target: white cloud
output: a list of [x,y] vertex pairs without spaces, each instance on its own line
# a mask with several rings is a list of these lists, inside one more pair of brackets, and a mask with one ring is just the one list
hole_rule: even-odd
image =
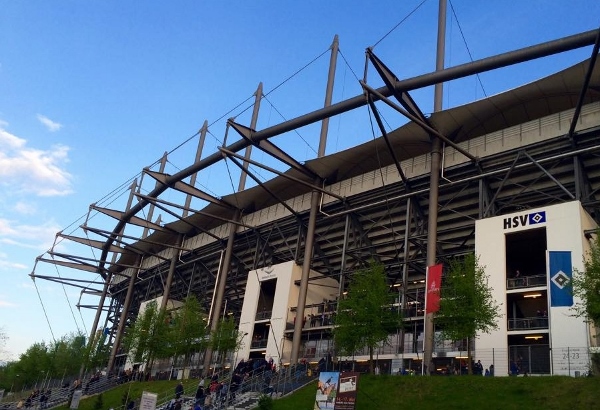
[[12,209],[19,214],[24,215],[34,215],[37,211],[37,209],[35,205],[30,202],[21,201],[17,201],[12,208]]
[[0,307],[15,307],[16,305],[8,301],[4,300],[0,298]]
[[50,248],[54,242],[56,232],[60,231],[60,227],[55,223],[51,221],[38,225],[32,225],[20,224],[12,220],[0,218],[0,243],[32,249],[44,251]]
[[0,269],[13,269],[26,270],[28,267],[25,265],[20,263],[12,262],[4,260],[0,260]]
[[8,132],[3,128],[7,123],[0,123],[0,179],[2,186],[9,190],[9,193],[19,193],[34,194],[40,196],[55,196],[66,195],[72,192],[71,183],[72,175],[63,167],[68,161],[69,146],[57,145],[48,150],[35,149],[27,147],[27,141]]
[[4,128],[7,126],[7,123],[3,121],[4,122],[0,122],[0,144],[6,148],[3,149],[18,149],[22,147],[26,144],[25,140],[7,132]]
[[61,129],[63,125],[57,122],[53,121],[47,117],[41,114],[37,114],[37,119],[51,132],[55,132]]

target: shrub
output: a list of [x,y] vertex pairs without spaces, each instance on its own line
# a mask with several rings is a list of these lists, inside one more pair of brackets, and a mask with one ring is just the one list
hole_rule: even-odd
[[258,404],[258,409],[263,410],[272,410],[273,408],[273,400],[271,396],[267,395],[262,395],[259,397]]

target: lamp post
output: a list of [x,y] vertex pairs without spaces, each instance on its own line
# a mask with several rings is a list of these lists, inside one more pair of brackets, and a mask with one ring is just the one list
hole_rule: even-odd
[[15,383],[18,379],[21,376],[18,374],[17,373],[14,380],[13,378],[13,380],[10,391],[12,393],[14,393],[14,387]]
[[249,334],[246,332],[239,337],[239,340],[236,347],[235,357],[230,372],[230,376],[228,390],[230,396],[228,397],[231,397],[231,386],[234,373],[235,370],[237,366],[237,362],[238,354],[241,345],[245,336]]

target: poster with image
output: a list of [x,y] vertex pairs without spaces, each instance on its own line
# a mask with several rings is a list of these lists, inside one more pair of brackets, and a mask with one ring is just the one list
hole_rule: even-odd
[[321,372],[318,379],[317,384],[316,398],[314,410],[329,409],[334,409],[335,399],[336,397],[340,374],[339,372]]
[[353,410],[355,409],[358,386],[359,373],[355,372],[342,372],[340,375],[338,392],[335,401],[334,410]]

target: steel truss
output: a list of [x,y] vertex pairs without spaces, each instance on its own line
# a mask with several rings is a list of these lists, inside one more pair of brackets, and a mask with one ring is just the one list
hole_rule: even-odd
[[[439,187],[437,241],[437,257],[442,261],[474,250],[474,226],[477,219],[578,199],[592,217],[600,223],[598,192],[600,188],[600,160],[599,127],[577,132],[574,127],[583,105],[600,100],[600,93],[589,86],[598,49],[598,30],[577,35],[406,80],[399,80],[370,52],[370,57],[384,80],[386,87],[374,89],[364,84],[365,95],[358,96],[261,131],[227,122],[244,138],[203,159],[198,155],[191,166],[173,175],[160,172],[144,171],[157,181],[154,190],[142,196],[132,185],[130,201],[124,212],[95,206],[91,208],[117,219],[114,229],[106,230],[86,225],[82,228],[102,237],[102,241],[63,235],[64,239],[102,248],[101,256],[95,260],[50,252],[51,259],[38,260],[85,271],[93,270],[102,276],[103,294],[97,306],[79,305],[98,310],[94,331],[101,311],[107,310],[105,326],[111,329],[109,340],[114,346],[113,357],[117,353],[120,337],[144,301],[158,297],[181,300],[190,294],[197,295],[206,311],[223,310],[223,303],[215,303],[215,295],[227,301],[227,310],[238,316],[242,307],[246,281],[250,271],[290,261],[339,280],[342,293],[347,276],[374,258],[385,266],[390,285],[402,288],[403,305],[410,299],[423,303],[423,292],[412,292],[423,287],[427,255],[429,174],[406,177],[395,152],[405,143],[386,132],[377,113],[376,103],[385,103],[420,126],[433,138],[439,138],[465,158],[464,162],[443,170],[443,178]],[[420,111],[407,92],[414,89],[593,44],[594,51],[575,110],[572,126],[564,135],[482,158],[473,155],[451,135],[444,135]],[[385,163],[367,164],[383,182],[379,187],[350,195],[340,195],[334,190],[335,176],[318,174],[313,163],[302,164],[270,142],[269,138],[368,104],[379,126],[389,156]],[[209,196],[184,180],[224,159],[233,162],[257,182],[256,194],[270,197],[253,209],[239,209],[233,200]],[[275,179],[294,181],[294,192],[282,190],[281,183],[263,183],[248,170],[247,164],[262,165],[235,153],[253,145],[292,168]],[[245,222],[244,216],[250,212],[280,203],[288,214],[258,226]],[[311,193],[318,206],[311,235],[311,208],[292,207],[290,199]],[[151,221],[152,212],[141,218],[146,207],[160,209],[177,218],[177,222],[164,225]],[[188,196],[184,206],[159,198],[166,190],[176,190]],[[36,275],[34,270],[31,276],[75,286],[83,279]],[[211,237],[204,245],[188,248],[185,240],[199,235]],[[129,225],[141,226],[145,232],[135,238],[123,234]],[[207,203],[203,210],[193,210],[188,202],[191,196]],[[377,175],[391,165],[398,174],[390,179]],[[229,224],[229,236],[215,233],[215,228]],[[395,95],[401,107],[387,100]],[[151,266],[143,263],[150,258],[156,258]]]

